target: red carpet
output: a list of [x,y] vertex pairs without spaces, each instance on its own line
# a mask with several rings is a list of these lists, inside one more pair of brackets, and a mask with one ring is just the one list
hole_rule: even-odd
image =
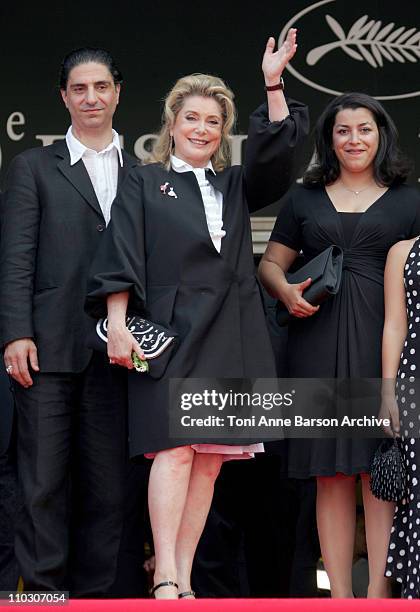
[[420,610],[420,600],[411,601],[394,599],[390,600],[367,600],[363,599],[349,600],[333,600],[320,598],[300,600],[296,599],[206,599],[175,601],[160,601],[139,599],[135,600],[71,600],[67,606],[30,606],[10,605],[12,609],[24,612],[33,609],[50,612],[54,609],[71,612],[182,612],[186,611],[213,612],[272,612],[276,611],[289,612],[392,612]]

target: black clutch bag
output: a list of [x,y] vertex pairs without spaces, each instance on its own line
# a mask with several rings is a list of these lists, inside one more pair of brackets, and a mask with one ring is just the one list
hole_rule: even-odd
[[[174,349],[178,337],[176,333],[158,324],[149,321],[139,316],[134,315],[126,317],[126,327],[138,342],[146,358],[149,367],[148,374],[154,378],[161,378],[165,371]],[[88,335],[87,345],[94,350],[105,352],[107,351],[107,327],[108,321],[106,317],[97,322],[94,330]]]
[[[285,275],[289,284],[295,284],[301,283],[310,277],[312,281],[311,285],[304,291],[303,296],[308,302],[314,306],[319,305],[331,296],[335,295],[339,291],[342,275],[343,255],[343,251],[339,246],[333,245],[326,249],[294,273]],[[290,322],[294,317],[289,313],[286,307],[282,302],[278,301],[276,308],[276,320],[279,325],[283,326]]]
[[391,440],[384,440],[377,449],[373,458],[370,476],[370,488],[374,496],[381,500],[398,502],[407,496],[406,479],[406,471],[398,440],[394,438]]

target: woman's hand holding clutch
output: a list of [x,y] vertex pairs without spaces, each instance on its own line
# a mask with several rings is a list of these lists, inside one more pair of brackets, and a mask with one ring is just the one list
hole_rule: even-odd
[[[138,368],[138,361],[145,362],[145,356],[139,344],[134,337],[126,327],[126,314],[129,295],[128,292],[119,292],[121,293],[110,294],[107,299],[108,318],[107,329],[107,351],[110,363],[111,364],[123,366],[130,370],[134,368],[138,371],[147,371],[148,367],[143,370]],[[133,358],[136,355],[139,359]]]
[[108,356],[111,364],[119,365],[131,369],[135,368],[133,361],[133,352],[139,357],[140,361],[144,361],[145,357],[138,343],[126,327],[125,323],[113,325],[108,324]]
[[278,296],[280,300],[284,303],[290,314],[299,318],[305,318],[311,316],[318,311],[319,306],[313,306],[303,298],[303,293],[305,290],[312,282],[310,278],[309,278],[302,282],[297,284],[290,284],[285,281],[282,288],[281,295]]

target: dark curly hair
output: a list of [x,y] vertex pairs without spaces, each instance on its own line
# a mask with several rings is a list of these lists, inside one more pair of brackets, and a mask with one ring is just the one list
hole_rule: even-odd
[[389,186],[403,183],[412,169],[411,163],[403,156],[398,145],[398,132],[393,120],[377,100],[366,94],[354,92],[341,95],[333,99],[327,106],[319,118],[315,127],[315,162],[306,171],[303,178],[304,185],[308,187],[323,185],[328,185],[336,181],[340,174],[340,168],[338,160],[332,147],[332,139],[333,129],[337,113],[345,109],[367,108],[372,114],[379,130],[379,145],[374,161],[374,179],[380,186]]
[[113,78],[114,85],[121,84],[123,79],[120,71],[116,65],[114,60],[110,53],[103,49],[91,47],[83,47],[70,51],[64,58],[61,64],[59,72],[59,87],[62,91],[66,89],[69,76],[72,69],[81,64],[92,62],[102,64],[107,67]]

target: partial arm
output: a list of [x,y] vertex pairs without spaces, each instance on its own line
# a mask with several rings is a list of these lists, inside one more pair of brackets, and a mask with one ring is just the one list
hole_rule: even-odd
[[[248,208],[252,212],[280,199],[291,185],[298,168],[298,163],[303,143],[309,131],[309,120],[308,109],[304,104],[291,100],[286,101],[282,90],[267,92],[267,103],[258,108],[251,116],[250,120],[244,169],[244,177]],[[276,85],[285,67],[296,51],[296,30],[291,29],[285,41],[278,51],[274,52],[274,38],[270,37],[267,43],[262,64],[266,85]]]
[[406,298],[404,284],[404,266],[413,241],[398,242],[390,249],[387,259],[384,278],[385,304],[385,315],[382,345],[382,394],[381,417],[390,418],[393,428],[384,428],[387,434],[392,436],[392,429],[398,434],[400,428],[399,421],[399,412],[395,397],[395,383],[402,351],[407,332]]
[[29,363],[34,371],[39,371],[37,349],[33,338],[34,334],[32,315],[35,267],[40,217],[40,207],[36,182],[27,160],[21,155],[13,160],[7,175],[1,208],[0,269],[0,327],[1,343],[5,348],[4,358],[6,367],[12,365],[11,376],[20,384],[26,387],[32,386],[32,378],[29,371]]
[[141,314],[144,309],[146,296],[145,291],[146,283],[144,237],[144,225],[142,201],[142,183],[134,170],[126,181],[112,206],[111,221],[104,235],[91,267],[91,277],[88,284],[88,294],[85,306],[87,313],[96,318],[108,316],[108,344],[107,349],[110,363],[133,369],[132,356],[133,350],[143,361],[144,355],[138,343],[126,328],[125,322],[127,310],[134,314]]
[[128,297],[127,309],[134,314],[140,314],[144,311],[146,296],[146,272],[144,234],[144,215],[142,199],[142,182],[135,169],[130,174],[112,206],[111,215],[111,221],[104,234],[91,266],[85,309],[90,316],[97,318],[106,316],[107,310],[107,299],[110,294],[127,293]]

